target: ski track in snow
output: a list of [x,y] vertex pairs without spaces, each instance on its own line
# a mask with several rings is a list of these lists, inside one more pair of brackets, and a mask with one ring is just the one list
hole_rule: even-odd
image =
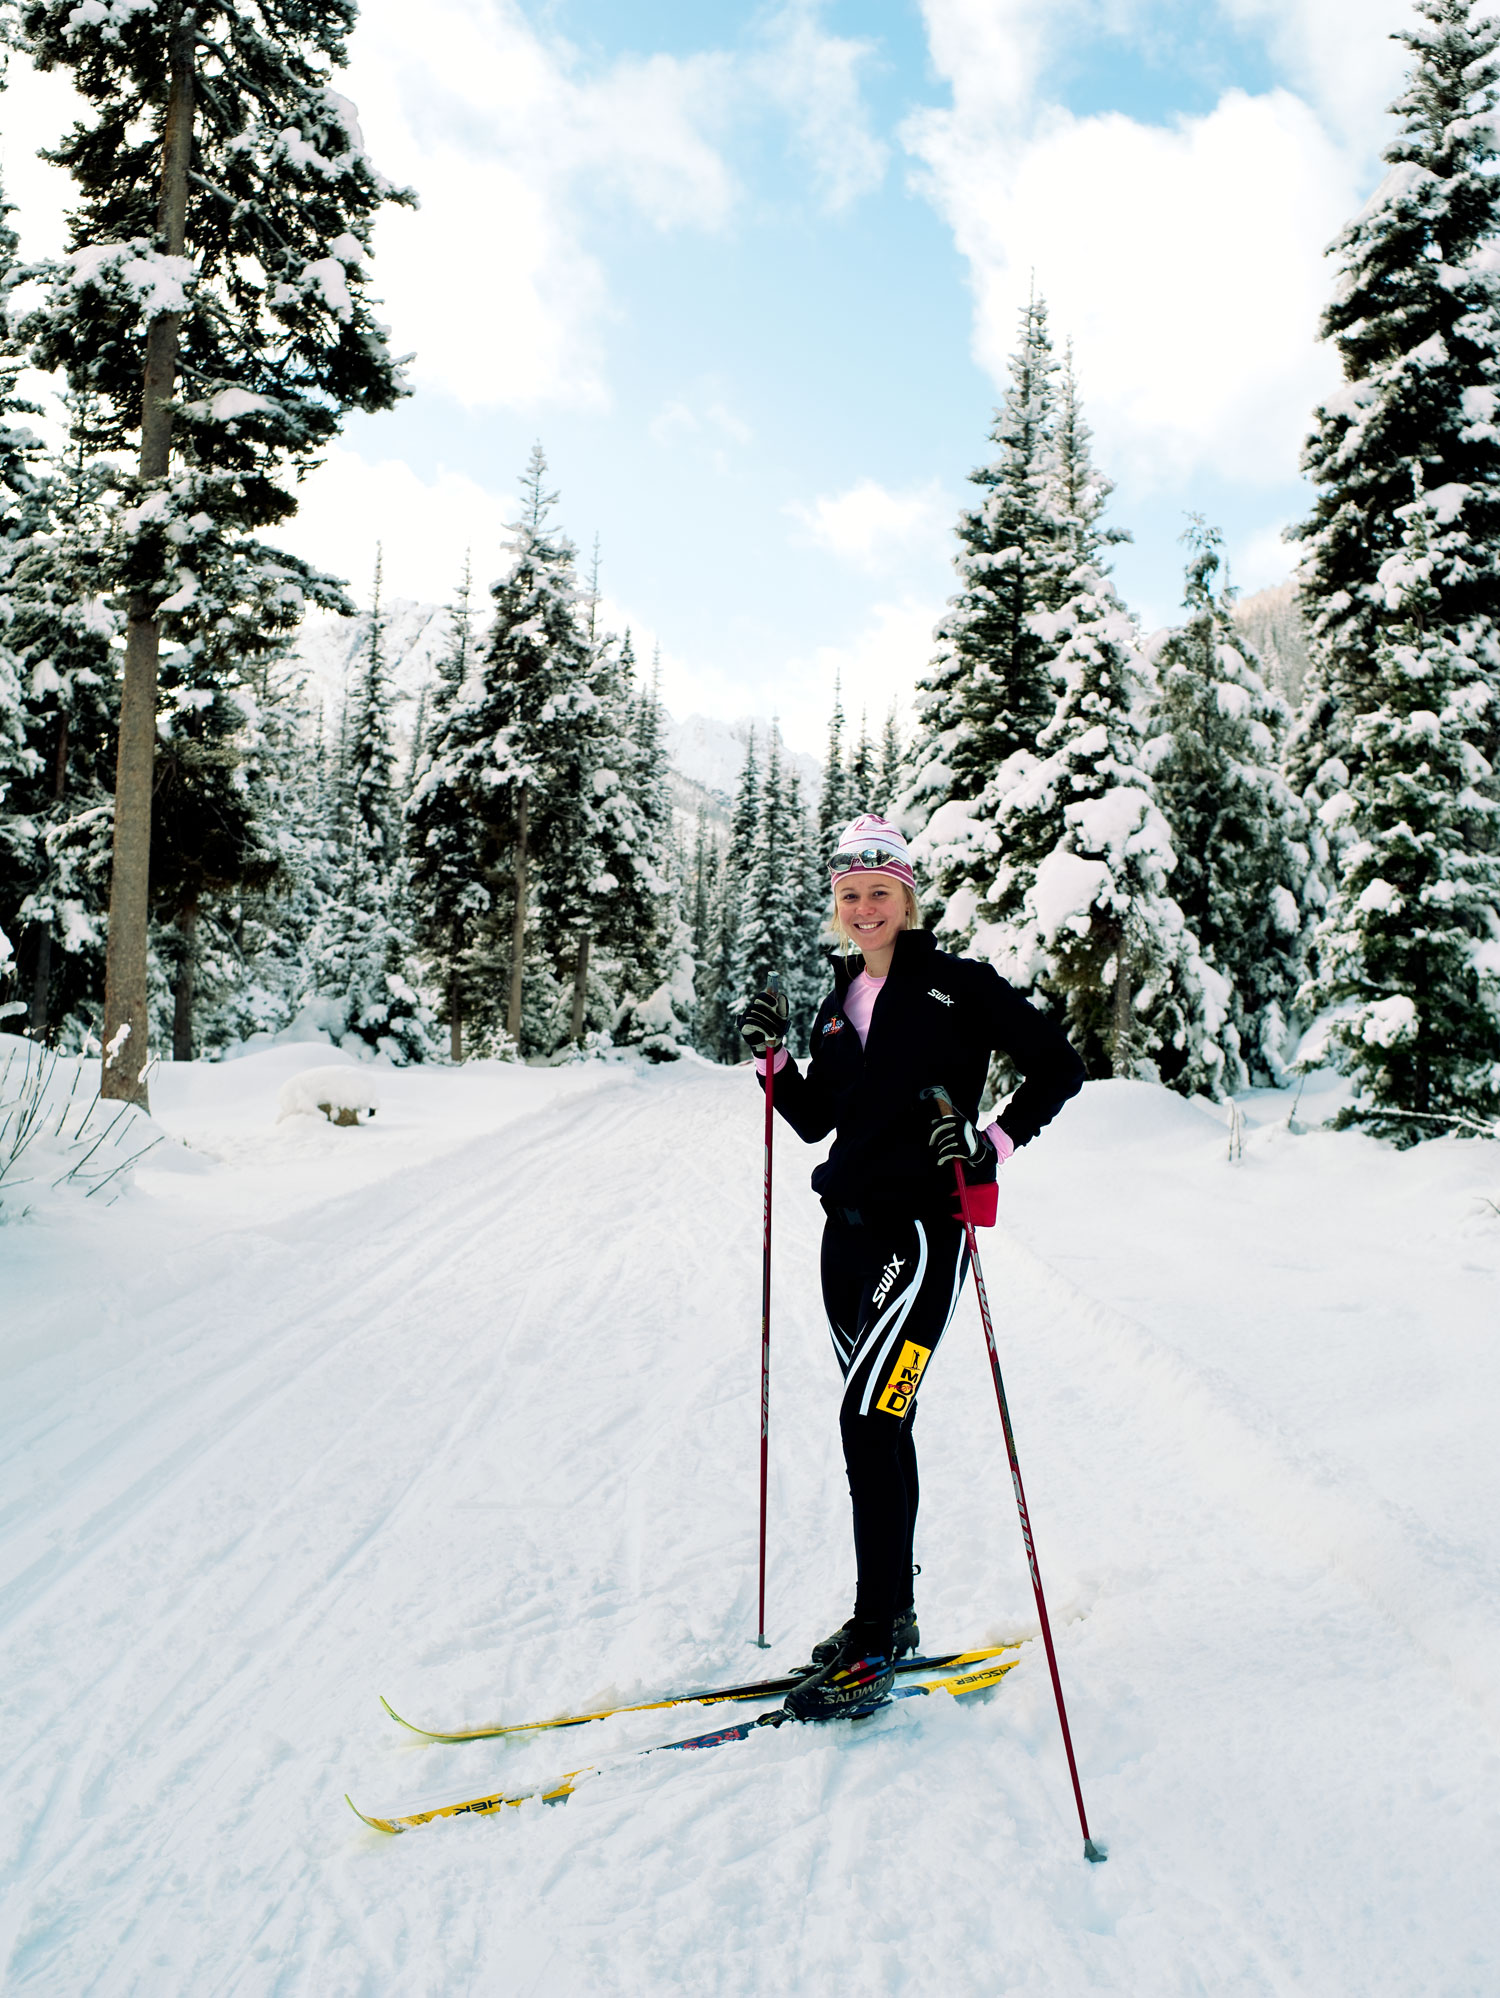
[[[264,1135],[242,1122],[207,1179],[149,1175],[116,1206],[0,1231],[6,1326],[0,1356],[0,1621],[6,1810],[0,1824],[0,1980],[7,1991],[64,1994],[846,1993],[1493,1998],[1500,1985],[1490,1852],[1500,1829],[1500,1481],[1492,1435],[1500,1398],[1492,1148],[1442,1143],[1399,1158],[1359,1137],[1287,1134],[1285,1098],[1252,1100],[1244,1164],[1230,1168],[1218,1118],[1141,1085],[1096,1085],[1004,1173],[1004,1226],[980,1238],[1090,1816],[1110,1862],[1084,1865],[1041,1646],[990,1695],[907,1703],[855,1728],[783,1729],[705,1754],[614,1763],[571,1799],[381,1838],[346,1811],[540,1783],[635,1745],[711,1727],[715,1709],[648,1714],[519,1742],[426,1746],[386,1719],[376,1698],[437,1724],[531,1717],[790,1666],[847,1611],[852,1569],[807,1149],[779,1131],[768,1654],[754,1651],[759,1315],[759,1100],[743,1072],[603,1069],[580,1097],[567,1079],[517,1075],[539,1108],[356,1185],[363,1130],[328,1138],[327,1197],[277,1207],[266,1188],[300,1139],[271,1123],[284,1062],[199,1068],[160,1114],[197,1143],[213,1137],[214,1092],[265,1093]],[[919,1609],[928,1649],[1032,1635],[1035,1619],[972,1292],[923,1384]]]

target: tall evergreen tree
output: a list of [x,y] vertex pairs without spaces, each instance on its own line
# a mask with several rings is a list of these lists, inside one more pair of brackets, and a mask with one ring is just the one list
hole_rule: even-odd
[[964,818],[970,829],[966,843],[932,847],[936,886],[945,900],[977,889],[994,842],[983,800],[1000,766],[1017,752],[1032,753],[1055,708],[1054,647],[1043,635],[1037,617],[1057,610],[1067,597],[1067,576],[1073,564],[1057,482],[1057,370],[1043,301],[1034,296],[1022,312],[1019,346],[1010,364],[1011,382],[992,434],[998,456],[970,475],[984,497],[960,516],[957,566],[961,587],[938,630],[939,650],[918,691],[918,740],[912,754],[913,775],[898,807],[907,834],[917,833],[939,816]]
[[121,509],[117,578],[127,609],[105,1013],[105,1094],[146,1101],[147,931],[157,684],[164,607],[170,602],[189,620],[192,582],[210,567],[228,570],[225,545],[289,517],[296,504],[276,475],[310,468],[348,410],[389,408],[404,389],[366,292],[372,222],[384,201],[411,199],[382,180],[366,156],[353,108],[329,87],[355,18],[351,0],[264,0],[252,9],[224,0],[168,0],[162,7],[75,7],[70,0],[23,0],[20,19],[32,58],[44,69],[61,68],[90,109],[50,156],[72,173],[79,191],[67,255],[53,267],[48,303],[30,322],[40,366],[64,370],[75,391],[97,399],[99,448],[139,453],[131,504]]
[[1245,1058],[1256,1082],[1278,1082],[1283,1075],[1287,1021],[1300,978],[1305,924],[1301,898],[1308,867],[1304,814],[1281,773],[1280,756],[1289,717],[1283,700],[1268,689],[1246,640],[1233,619],[1228,589],[1217,583],[1222,565],[1222,538],[1195,515],[1184,538],[1189,547],[1185,593],[1189,621],[1156,650],[1157,688],[1151,724],[1151,768],[1177,856],[1171,891],[1208,960],[1232,981],[1233,1016]]
[[464,1053],[465,963],[472,926],[490,907],[490,894],[475,875],[476,827],[471,818],[471,796],[460,780],[465,745],[464,692],[475,657],[471,565],[468,555],[450,612],[450,639],[439,660],[428,723],[405,811],[410,906],[416,941],[437,969],[445,998],[451,1061],[460,1062]]
[[622,1045],[636,1046],[655,1060],[676,1059],[691,1042],[695,983],[691,933],[682,911],[667,763],[664,751],[658,663],[637,704],[630,789],[638,814],[631,865],[633,895],[617,905],[622,911],[634,904],[638,911],[622,952],[623,995],[615,1036]]
[[[29,449],[5,483],[12,502],[0,544],[0,608],[0,675],[11,679],[10,771],[5,799],[0,801],[0,922],[17,944],[17,968],[32,1036],[78,1046],[99,1024],[109,867],[118,682],[112,642],[119,621],[103,599],[108,583],[107,470],[81,460],[75,444],[43,465]],[[5,724],[0,721],[0,764],[5,763]]]
[[[168,600],[158,613],[165,640],[160,659],[150,866],[151,897],[158,946],[168,965],[172,995],[170,1038],[175,1060],[192,1059],[202,917],[216,920],[224,904],[264,893],[280,878],[283,862],[274,827],[260,815],[274,807],[274,794],[250,776],[256,766],[255,727],[258,693],[272,664],[284,658],[308,600],[330,609],[349,609],[340,584],[244,535],[203,552],[179,607]],[[185,612],[183,637],[176,643],[180,607]]]
[[705,812],[700,808],[696,822],[688,899],[688,915],[695,969],[694,1044],[698,1051],[713,1058],[719,1054],[720,1034],[716,993],[719,904],[719,851]]
[[576,795],[580,730],[592,727],[600,700],[595,687],[598,663],[581,615],[573,545],[551,522],[557,495],[546,487],[546,457],[537,445],[522,478],[522,514],[513,525],[512,563],[492,590],[494,616],[491,631],[447,714],[414,810],[438,812],[435,790],[451,786],[456,796],[440,805],[466,841],[475,895],[464,905],[473,915],[469,965],[478,1026],[485,1035],[547,1053],[567,1036],[567,1001],[539,947],[535,918],[542,881],[563,882],[578,862],[575,814],[549,809],[548,801]]
[[[14,568],[32,529],[33,462],[38,450],[36,438],[13,419],[33,411],[17,392],[23,354],[12,327],[11,301],[19,277],[18,238],[8,219],[12,211],[0,187],[0,854],[6,855],[6,875],[12,871],[16,849],[28,843],[20,801],[10,796],[18,780],[34,774],[34,752],[28,744],[20,668],[12,647]],[[14,894],[0,889],[0,997],[13,1006],[7,992],[16,968],[14,945],[4,925],[18,929]]]
[[343,726],[346,748],[344,840],[339,890],[315,941],[315,973],[320,991],[342,1001],[342,1034],[354,1036],[397,1062],[421,1060],[434,1051],[431,1014],[415,980],[415,943],[407,927],[405,880],[394,779],[395,755],[392,731],[392,696],[385,642],[381,552],[377,549],[370,619],[359,679]]
[[995,963],[1008,979],[1060,1014],[1091,1075],[1155,1075],[1186,1092],[1219,1090],[1242,1079],[1226,979],[1206,964],[1168,884],[1176,858],[1149,772],[1142,731],[1148,676],[1135,623],[1119,600],[1104,568],[1107,549],[1122,538],[1102,518],[1113,487],[1095,465],[1069,357],[1041,506],[1051,521],[1067,596],[1059,609],[1033,612],[1034,633],[1053,659],[1060,701],[1032,750],[1018,748],[998,767],[974,806],[952,805],[933,819],[913,850],[930,871],[965,877],[936,926]]
[[[1391,646],[1409,643],[1405,610],[1393,610],[1382,574],[1389,561],[1403,562],[1414,484],[1429,505],[1434,573],[1423,629],[1444,635],[1500,685],[1500,276],[1496,270],[1500,192],[1494,119],[1500,26],[1476,0],[1417,0],[1418,25],[1398,35],[1414,59],[1406,86],[1392,108],[1402,128],[1384,155],[1391,170],[1372,200],[1333,245],[1341,273],[1320,329],[1340,355],[1346,385],[1318,413],[1303,465],[1320,490],[1311,516],[1296,532],[1306,548],[1300,587],[1312,630],[1313,671],[1290,747],[1292,776],[1314,813],[1325,882],[1339,867],[1326,856],[1348,823],[1359,758],[1376,741],[1360,718],[1383,707],[1385,666]],[[1481,753],[1495,765],[1500,710],[1474,721]]]
[[733,985],[740,1004],[764,987],[768,974],[775,972],[789,980],[788,995],[798,1016],[793,1023],[793,1042],[799,1041],[807,1025],[806,998],[801,972],[805,954],[804,853],[808,839],[798,790],[785,762],[779,728],[773,721],[764,772],[759,783],[759,805],[746,872],[739,885],[729,884],[740,905]]
[[898,725],[896,704],[893,700],[887,712],[882,728],[878,772],[876,781],[874,811],[888,817],[894,809],[902,784],[904,758]]
[[736,1022],[744,1001],[741,937],[750,900],[750,882],[755,860],[762,805],[761,782],[755,733],[752,728],[746,743],[746,756],[736,788],[728,839],[720,871],[720,908],[716,953],[716,1008],[719,1032],[717,1056],[721,1062],[736,1063],[745,1057]]
[[846,766],[845,721],[839,681],[836,676],[833,708],[831,713],[818,806],[817,827],[823,847],[831,853],[834,843],[854,815],[849,803]]
[[1146,680],[1133,622],[1101,572],[1084,565],[1074,575],[1074,597],[1048,624],[1059,651],[1062,700],[1040,742],[1041,756],[1011,758],[997,809],[1002,856],[978,920],[973,946],[1013,982],[1057,1010],[1092,1076],[1156,1076],[1184,1093],[1217,1094],[1244,1081],[1230,1006],[1230,982],[1205,962],[1168,884],[1175,857],[1168,826],[1155,800],[1141,729]]
[[859,735],[850,753],[847,771],[847,791],[850,807],[849,818],[876,808],[871,802],[876,790],[877,766],[873,748],[869,738],[866,717],[862,712]]
[[1402,511],[1405,546],[1383,569],[1389,616],[1382,625],[1364,710],[1353,723],[1350,823],[1330,913],[1317,934],[1317,974],[1307,995],[1312,1006],[1334,1008],[1330,1035],[1340,1064],[1357,1081],[1358,1097],[1343,1118],[1407,1145],[1447,1124],[1493,1129],[1500,1112],[1500,854],[1490,765],[1475,743],[1491,729],[1496,697],[1491,676],[1445,622],[1445,599],[1466,580],[1451,573],[1463,559],[1446,541],[1446,500],[1420,492]]

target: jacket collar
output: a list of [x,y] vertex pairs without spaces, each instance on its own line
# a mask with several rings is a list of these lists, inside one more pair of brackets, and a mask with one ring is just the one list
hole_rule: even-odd
[[[933,933],[926,930],[903,930],[897,936],[889,976],[922,976],[926,971],[937,946]],[[846,957],[841,950],[833,954],[836,996],[841,1003],[850,981],[864,970],[863,959],[855,952]]]

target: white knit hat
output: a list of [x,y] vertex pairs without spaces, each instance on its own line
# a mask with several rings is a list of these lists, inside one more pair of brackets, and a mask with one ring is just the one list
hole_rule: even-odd
[[887,874],[915,890],[915,876],[907,843],[901,833],[887,821],[877,815],[863,814],[855,819],[841,836],[830,864],[832,885],[835,889],[844,878],[860,872],[878,872]]

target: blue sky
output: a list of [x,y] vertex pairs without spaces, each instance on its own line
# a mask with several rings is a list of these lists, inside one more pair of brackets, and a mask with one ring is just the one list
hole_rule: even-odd
[[[1136,536],[1116,562],[1122,590],[1150,627],[1175,615],[1184,514],[1201,510],[1225,530],[1237,579],[1249,590],[1288,573],[1279,530],[1306,505],[1295,462],[1310,409],[1333,377],[1313,334],[1330,275],[1321,249],[1378,181],[1406,0],[706,0],[370,0],[357,31],[348,85],[377,163],[421,192],[423,210],[381,223],[376,270],[398,346],[416,349],[414,398],[395,414],[352,423],[288,540],[363,585],[379,536],[393,593],[445,597],[470,545],[479,577],[493,579],[521,463],[540,437],[576,541],[600,539],[608,614],[662,650],[665,694],[674,712],[779,712],[792,740],[816,748],[839,671],[847,705],[877,717],[920,673],[950,580],[953,519],[986,446],[1019,303],[1034,268],[1059,340],[1071,334],[1102,463],[1117,481],[1113,518]],[[56,83],[18,71],[6,96],[3,163],[28,250],[52,248],[61,191],[31,157],[67,109]]]

